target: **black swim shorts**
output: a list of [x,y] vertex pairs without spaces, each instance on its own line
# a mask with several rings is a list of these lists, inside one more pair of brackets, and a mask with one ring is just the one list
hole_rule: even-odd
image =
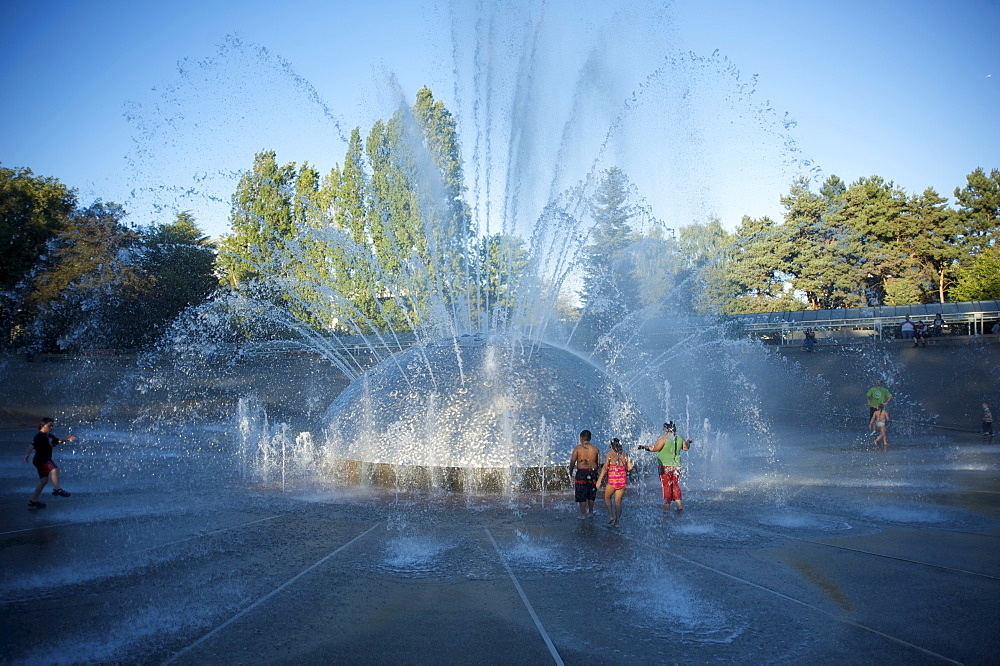
[[579,469],[576,471],[575,490],[575,500],[579,503],[589,501],[594,501],[596,497],[596,482],[598,475],[598,470],[583,470]]

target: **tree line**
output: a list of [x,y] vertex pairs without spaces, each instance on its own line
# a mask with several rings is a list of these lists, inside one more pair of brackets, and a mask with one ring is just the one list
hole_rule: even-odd
[[[444,105],[426,87],[387,120],[376,121],[364,137],[359,127],[352,131],[344,159],[324,175],[308,163],[279,163],[275,151],[261,151],[242,176],[231,199],[230,233],[211,243],[188,211],[165,223],[133,226],[120,205],[98,201],[83,207],[73,189],[23,168],[0,168],[0,236],[6,259],[0,270],[0,315],[5,345],[42,349],[84,347],[137,347],[151,342],[185,308],[202,303],[220,289],[278,305],[309,328],[342,333],[416,329],[434,324],[434,306],[461,309],[481,328],[509,319],[529,266],[531,242],[511,234],[479,235],[466,200],[457,123]],[[563,294],[557,304],[560,317],[597,336],[641,309],[666,305],[675,313],[712,315],[1000,298],[1000,170],[975,169],[954,192],[955,207],[931,188],[916,196],[875,175],[848,184],[832,175],[815,192],[806,178],[796,180],[782,198],[782,220],[744,217],[732,233],[717,218],[671,228],[649,216],[642,197],[619,167],[601,173],[583,205],[575,208],[589,231],[579,257],[580,289],[576,298]]]
[[[745,216],[733,232],[726,231],[718,219],[688,225],[673,232],[657,226],[645,233],[636,233],[629,223],[639,209],[629,202],[627,177],[615,168],[606,173],[603,196],[594,197],[605,210],[597,215],[583,302],[615,302],[601,296],[600,291],[623,295],[629,309],[671,301],[675,311],[706,315],[754,313],[994,299],[1000,297],[1000,170],[977,168],[966,177],[966,184],[953,192],[957,205],[953,207],[931,187],[916,196],[877,176],[861,178],[849,185],[832,175],[814,192],[806,178],[798,178],[780,200],[785,212],[781,221]],[[620,305],[611,318],[619,320],[623,313]]]

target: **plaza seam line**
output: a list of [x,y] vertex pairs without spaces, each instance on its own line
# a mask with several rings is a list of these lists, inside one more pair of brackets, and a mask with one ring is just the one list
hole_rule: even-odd
[[190,540],[213,535],[219,533],[271,520],[282,517],[286,514],[268,517],[217,529],[202,533],[195,534],[162,544],[154,546],[138,551],[140,553],[170,546]]
[[540,621],[525,593],[519,583],[488,527],[482,526],[496,551],[501,563],[508,574],[545,643],[557,666],[564,666],[564,662],[558,652]]
[[285,589],[293,583],[338,553],[352,545],[382,524],[381,522],[374,525],[332,551],[322,558],[297,574],[283,584],[255,602],[242,610],[225,622],[162,662],[164,665],[171,664],[188,652],[201,644],[246,614]]
[[[678,554],[666,551],[668,555],[687,563],[764,591],[783,599],[800,605],[830,617],[841,622],[883,637],[901,645],[915,649],[921,652],[949,663],[961,666],[962,662],[957,661],[922,647],[846,618],[762,585],[695,561]],[[622,534],[624,538],[650,548],[659,549],[651,543]]]
[[27,532],[50,528],[53,528],[76,525],[86,525],[86,523],[68,522],[66,523],[45,525],[8,531],[4,532],[0,532],[0,536],[10,535],[22,532]]

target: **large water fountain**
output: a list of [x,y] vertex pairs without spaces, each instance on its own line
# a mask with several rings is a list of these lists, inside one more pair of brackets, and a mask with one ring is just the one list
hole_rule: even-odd
[[[456,6],[449,17],[454,65],[450,94],[465,152],[465,199],[473,237],[524,238],[524,262],[500,258],[495,280],[512,288],[500,304],[482,291],[482,270],[442,241],[417,262],[402,239],[393,239],[394,273],[377,267],[378,276],[364,287],[377,302],[387,293],[412,302],[406,322],[385,311],[353,314],[344,297],[319,276],[290,278],[272,270],[263,289],[294,306],[282,309],[265,297],[226,294],[182,318],[147,361],[131,394],[154,408],[138,410],[153,423],[162,418],[158,405],[183,403],[184,419],[208,414],[205,362],[227,348],[222,334],[249,320],[264,336],[296,340],[339,380],[351,382],[328,408],[313,403],[294,428],[305,435],[283,451],[306,443],[318,462],[309,473],[363,482],[405,479],[451,487],[538,487],[563,478],[551,469],[564,466],[580,429],[591,429],[602,442],[616,435],[637,443],[656,436],[655,424],[667,418],[683,420],[689,433],[711,443],[701,454],[718,458],[729,427],[754,433],[755,451],[772,455],[755,387],[765,380],[741,343],[725,342],[721,329],[689,331],[666,303],[635,312],[595,339],[557,314],[560,299],[577,299],[594,223],[594,197],[608,168],[622,169],[631,180],[631,225],[640,232],[669,225],[653,215],[643,194],[652,194],[673,227],[713,213],[712,168],[723,171],[735,160],[720,158],[736,132],[757,132],[759,139],[737,163],[769,162],[804,171],[784,121],[753,101],[753,88],[723,56],[702,57],[663,45],[660,16],[611,14],[591,43],[565,48],[561,32],[551,32],[541,8],[481,7],[475,11]],[[429,240],[455,234],[442,211],[453,205],[429,154],[413,159],[424,187],[418,199]],[[367,265],[366,251],[344,232],[309,228],[285,250],[284,264],[298,263],[312,245],[336,246],[353,266]],[[254,458],[273,447],[275,431],[288,418],[265,405],[252,421],[267,428],[242,426],[241,452]],[[317,330],[302,314],[314,315],[326,304],[332,309],[325,318],[361,335],[346,342]],[[269,453],[248,467],[267,477],[275,457]],[[642,327],[649,318],[672,323],[651,337]],[[636,71],[633,56],[650,48],[658,55]],[[410,117],[408,145],[421,146],[419,131]],[[235,399],[247,400],[260,389],[240,384]],[[304,281],[313,301],[294,308]],[[608,42],[624,31],[635,38],[611,49]],[[183,385],[193,380],[198,390],[185,398]],[[790,399],[807,402],[812,393],[797,391]],[[231,57],[242,45],[229,43],[224,52]],[[250,353],[262,350],[251,332]],[[390,87],[398,103],[408,95]],[[218,364],[207,373],[232,371]]]

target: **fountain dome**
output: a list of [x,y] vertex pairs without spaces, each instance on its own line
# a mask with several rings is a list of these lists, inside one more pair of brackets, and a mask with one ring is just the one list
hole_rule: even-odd
[[651,429],[638,407],[612,377],[586,359],[566,349],[522,339],[468,335],[416,346],[386,359],[352,382],[327,410],[328,437],[338,459],[400,468],[507,469],[517,474],[519,470],[565,467],[582,429],[592,430],[595,445],[602,446],[613,436],[628,441]]

